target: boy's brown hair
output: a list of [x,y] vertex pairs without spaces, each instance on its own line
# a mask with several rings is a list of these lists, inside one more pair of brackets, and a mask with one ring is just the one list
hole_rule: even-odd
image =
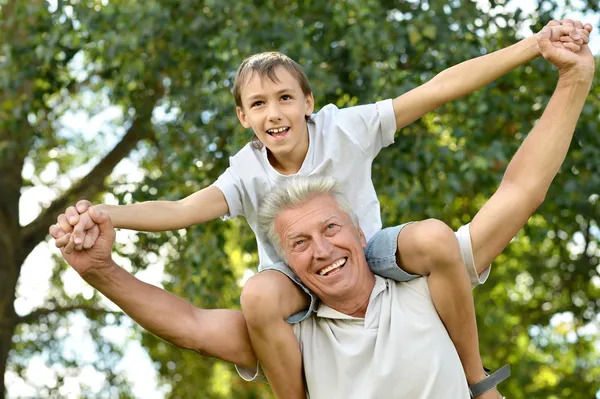
[[236,106],[242,108],[241,90],[243,86],[254,72],[258,73],[260,77],[267,77],[274,82],[278,81],[275,70],[279,65],[284,68],[296,78],[304,94],[308,95],[312,93],[308,79],[304,71],[300,65],[287,56],[279,52],[264,52],[253,55],[245,59],[240,65],[238,69],[234,80],[233,91]]

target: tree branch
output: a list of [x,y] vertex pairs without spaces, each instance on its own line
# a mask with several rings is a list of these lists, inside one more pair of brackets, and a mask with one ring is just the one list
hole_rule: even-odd
[[75,305],[62,307],[58,307],[53,309],[47,308],[39,308],[24,316],[19,316],[16,320],[17,324],[30,324],[34,323],[43,317],[52,314],[56,314],[63,315],[75,311],[81,310],[87,315],[112,314],[116,316],[121,316],[126,314],[119,311],[112,311],[94,307],[88,304],[81,304],[79,305]]
[[105,179],[111,174],[114,167],[134,149],[140,140],[147,138],[152,134],[151,127],[152,112],[156,104],[163,94],[163,90],[157,88],[151,97],[147,97],[142,107],[137,109],[137,115],[131,126],[118,144],[84,177],[58,198],[33,221],[22,229],[22,261],[33,250],[38,243],[45,239],[48,232],[48,227],[56,221],[57,216],[69,206],[73,204],[79,199],[92,197],[101,192],[105,189]]

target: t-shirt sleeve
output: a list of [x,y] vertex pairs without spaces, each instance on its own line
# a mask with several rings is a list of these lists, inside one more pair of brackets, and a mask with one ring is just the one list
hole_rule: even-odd
[[462,258],[467,268],[469,275],[472,287],[485,283],[491,271],[491,264],[480,274],[477,274],[477,271],[474,259],[470,234],[470,223],[459,228],[459,230],[455,233],[458,240]]
[[340,129],[364,152],[371,158],[375,157],[383,147],[386,147],[393,143],[396,130],[396,122],[391,98],[377,103],[346,108],[339,110],[336,116],[336,125]]
[[229,213],[223,216],[222,219],[225,220],[236,217],[243,214],[243,201],[242,203],[243,188],[241,180],[230,166],[212,185],[221,190],[227,202],[229,210]]
[[255,368],[246,368],[241,366],[235,365],[236,370],[239,376],[244,380],[248,382],[267,382],[266,377],[258,361]]

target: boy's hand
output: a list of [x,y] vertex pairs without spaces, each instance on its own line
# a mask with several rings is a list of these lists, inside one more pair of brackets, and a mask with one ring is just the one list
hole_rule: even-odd
[[[90,249],[95,243],[99,235],[99,230],[97,225],[91,217],[88,211],[92,208],[92,204],[86,200],[80,200],[75,207],[70,207],[62,214],[57,218],[57,226],[63,231],[64,235],[56,239],[56,246],[59,248],[64,248],[65,253],[70,254],[74,250],[79,251],[85,249]],[[66,233],[71,233],[67,238]]]
[[[548,23],[544,29],[549,28],[554,28],[558,26],[571,27],[575,29],[562,32],[562,36],[555,36],[553,42],[555,46],[561,46],[572,50],[573,51],[579,51],[577,48],[589,42],[589,36],[593,28],[591,24],[584,24],[580,21],[574,21],[570,19],[564,19],[560,21],[553,20]],[[536,39],[538,39],[541,31],[536,34]]]
[[[97,236],[98,240],[95,246],[91,249],[73,252],[72,248],[67,252],[68,245],[60,249],[65,259],[82,277],[86,274],[97,272],[105,271],[114,266],[111,256],[112,247],[115,237],[115,232],[112,226],[109,215],[96,207],[92,207],[86,214],[90,219],[99,233]],[[64,230],[58,225],[63,225],[69,230],[73,227],[69,224],[65,225],[67,218],[65,214],[61,214],[58,218],[60,222],[50,227],[49,231],[52,236],[57,242],[64,239],[68,242],[73,233]]]
[[[559,25],[546,26],[536,37],[538,47],[542,56],[558,68],[561,79],[572,79],[573,82],[590,81],[593,76],[594,70],[594,60],[590,50],[587,44],[589,38],[585,39],[579,32],[583,30],[589,35],[592,26],[587,23],[583,29],[577,28],[577,26],[583,26],[580,21]],[[580,45],[576,42],[580,39],[585,41]]]

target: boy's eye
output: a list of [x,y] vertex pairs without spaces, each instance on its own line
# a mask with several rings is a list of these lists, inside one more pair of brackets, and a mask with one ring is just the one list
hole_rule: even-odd
[[256,101],[252,103],[251,106],[252,107],[263,105],[263,101]]
[[283,100],[290,100],[291,98],[291,96],[286,94],[287,95],[282,95],[281,98]]

